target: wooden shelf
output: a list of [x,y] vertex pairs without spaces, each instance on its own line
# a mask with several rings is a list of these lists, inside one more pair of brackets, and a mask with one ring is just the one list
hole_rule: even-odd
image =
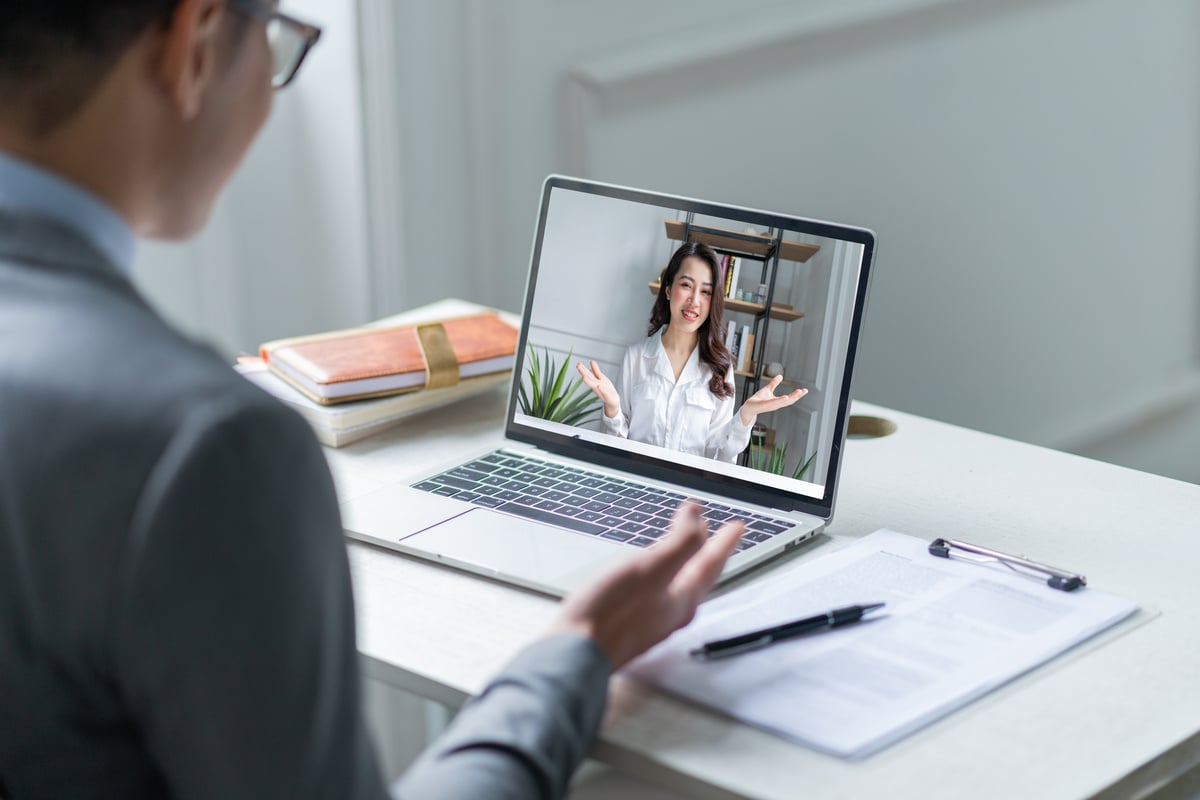
[[[762,313],[765,309],[764,305],[725,297],[724,306],[727,311],[735,311],[757,315]],[[771,309],[770,318],[785,321],[793,321],[803,317],[804,313],[791,308],[779,305],[773,305]],[[651,294],[657,296],[660,285],[660,281],[652,281],[648,285]]]
[[[699,229],[693,228],[690,235],[691,240],[701,242],[716,248],[747,253],[762,257],[767,256],[774,242],[773,238],[762,235],[740,233],[736,231],[708,227]],[[805,262],[821,249],[819,245],[790,241],[782,241],[780,249],[780,257],[785,260]],[[667,237],[674,240],[682,240],[685,223],[677,220],[664,220]]]

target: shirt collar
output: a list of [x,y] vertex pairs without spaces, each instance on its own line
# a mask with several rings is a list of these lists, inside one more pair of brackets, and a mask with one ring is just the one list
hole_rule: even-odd
[[643,352],[644,357],[654,359],[654,369],[671,383],[681,385],[704,378],[700,366],[698,345],[694,347],[681,373],[678,381],[675,380],[674,373],[662,342],[664,327],[647,339]]
[[80,233],[110,262],[127,276],[131,276],[135,247],[133,231],[120,215],[96,196],[50,171],[0,151],[0,209],[25,214],[47,218],[68,226]]

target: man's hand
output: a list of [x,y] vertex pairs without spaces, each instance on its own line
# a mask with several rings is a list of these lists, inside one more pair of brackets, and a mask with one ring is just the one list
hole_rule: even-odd
[[713,585],[744,531],[742,522],[727,522],[711,539],[707,535],[707,526],[697,505],[686,500],[675,513],[670,531],[660,542],[620,565],[578,592],[566,598],[550,632],[577,632],[591,637],[606,655],[614,671],[691,621],[698,605]]

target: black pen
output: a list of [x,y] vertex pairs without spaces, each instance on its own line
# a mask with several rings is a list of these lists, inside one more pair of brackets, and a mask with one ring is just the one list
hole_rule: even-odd
[[883,607],[885,603],[880,602],[871,604],[848,606],[810,617],[724,639],[708,642],[701,647],[691,651],[691,657],[700,659],[715,659],[753,650],[823,627],[836,627],[860,620],[865,614]]

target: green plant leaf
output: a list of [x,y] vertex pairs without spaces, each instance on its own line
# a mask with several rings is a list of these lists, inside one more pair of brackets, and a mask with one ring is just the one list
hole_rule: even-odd
[[585,420],[600,408],[600,401],[579,377],[567,384],[567,378],[573,357],[573,348],[568,354],[566,360],[560,368],[551,357],[548,348],[544,348],[543,357],[539,358],[535,349],[530,345],[530,366],[527,373],[532,401],[521,386],[522,409],[527,414],[552,421],[574,426]]
[[541,406],[541,394],[540,389],[541,377],[541,369],[536,350],[530,346],[530,365],[528,375],[529,375],[530,389],[532,396],[532,402],[528,413],[533,416],[540,416]]
[[793,473],[792,477],[795,479],[801,479],[812,465],[816,456],[816,451],[814,451],[802,465],[798,465],[797,469]]

